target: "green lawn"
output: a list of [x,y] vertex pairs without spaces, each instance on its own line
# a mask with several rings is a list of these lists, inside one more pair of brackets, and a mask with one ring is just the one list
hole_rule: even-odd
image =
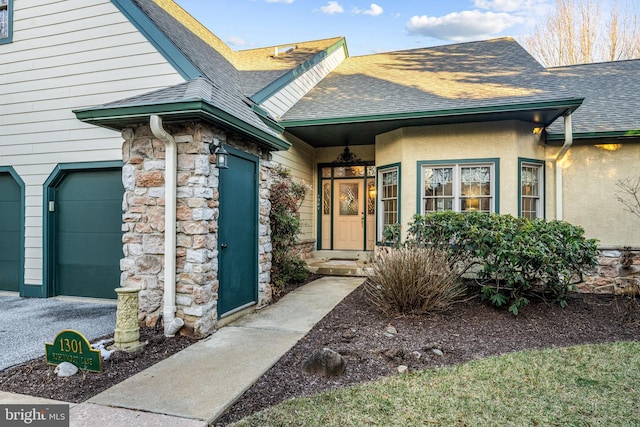
[[362,386],[347,388],[309,398],[291,400],[241,421],[238,425],[265,426],[601,426],[640,426],[640,342],[623,342],[610,344],[577,346],[568,348],[521,352],[474,361],[460,366],[428,370],[389,378]]

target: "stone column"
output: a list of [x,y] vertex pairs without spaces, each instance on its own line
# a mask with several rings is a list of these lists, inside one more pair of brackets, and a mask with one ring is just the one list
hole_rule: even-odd
[[139,342],[138,307],[138,295],[140,290],[136,288],[116,288],[117,298],[116,327],[114,333],[114,343],[111,349],[122,350],[130,352],[141,351],[145,344]]

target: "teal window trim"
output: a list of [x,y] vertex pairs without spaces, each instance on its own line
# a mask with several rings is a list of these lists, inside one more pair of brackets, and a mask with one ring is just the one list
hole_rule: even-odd
[[518,193],[517,216],[521,218],[522,200],[522,167],[527,164],[536,166],[540,168],[540,172],[542,183],[539,190],[540,192],[541,214],[541,219],[546,219],[546,175],[545,160],[518,157]]
[[13,42],[13,24],[14,0],[8,0],[6,5],[7,15],[7,35],[3,37],[0,37],[0,44],[7,44]]
[[57,185],[61,182],[67,172],[83,170],[98,169],[107,169],[122,168],[125,162],[119,161],[107,161],[85,162],[63,163],[57,165],[47,178],[43,185],[43,280],[42,293],[41,297],[49,297],[54,296],[53,271],[55,255],[55,243],[53,238],[55,230],[55,212],[49,212],[49,202],[55,202],[55,194]]
[[19,175],[12,166],[0,166],[0,173],[8,173],[20,188],[20,234],[19,238],[20,242],[19,253],[19,267],[20,271],[18,279],[19,281],[19,292],[22,297],[26,296],[25,293],[24,272],[25,268],[25,201],[25,184]]
[[416,213],[422,214],[422,170],[423,166],[455,165],[464,166],[478,164],[493,164],[493,184],[494,196],[493,213],[500,214],[500,158],[469,158],[467,159],[428,160],[422,160],[417,162],[417,176],[416,199]]
[[381,196],[380,178],[383,173],[396,169],[398,173],[398,180],[397,187],[398,185],[397,208],[398,223],[402,224],[402,178],[402,164],[398,162],[377,167],[376,174],[376,190],[377,188],[376,197],[376,245],[379,246],[385,244],[382,240],[382,233],[383,229],[382,227],[384,210],[382,209]]

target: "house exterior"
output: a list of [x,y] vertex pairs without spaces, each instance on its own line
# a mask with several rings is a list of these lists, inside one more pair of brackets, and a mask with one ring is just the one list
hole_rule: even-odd
[[[27,297],[62,295],[114,298],[116,286],[140,288],[140,321],[149,325],[178,316],[186,321],[184,332],[206,337],[226,318],[271,301],[269,202],[270,169],[278,163],[290,169],[295,178],[313,185],[302,209],[304,253],[365,255],[381,243],[384,226],[399,223],[405,230],[413,214],[444,210],[493,212],[533,218],[562,219],[584,227],[588,237],[599,239],[603,252],[602,266],[583,284],[589,291],[638,286],[640,221],[616,200],[616,181],[640,174],[640,116],[634,90],[640,83],[640,60],[545,69],[511,38],[352,57],[342,37],[235,52],[171,0],[12,1],[0,3],[0,287]],[[219,169],[212,154],[220,146],[229,151],[229,169]]]

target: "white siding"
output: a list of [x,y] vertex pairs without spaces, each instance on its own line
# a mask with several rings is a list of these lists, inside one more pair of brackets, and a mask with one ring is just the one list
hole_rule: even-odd
[[307,184],[310,189],[300,209],[301,221],[301,239],[310,239],[315,238],[316,198],[315,186],[316,179],[314,151],[313,147],[289,135],[289,139],[292,144],[291,148],[287,151],[274,152],[272,157],[273,161],[278,163],[290,170],[295,181]]
[[78,122],[71,110],[101,104],[183,82],[183,78],[173,68],[117,9],[109,0],[32,0],[28,1],[15,1],[13,43],[0,45],[0,166],[13,166],[26,184],[25,284],[42,285],[42,236],[43,184],[58,163],[120,160],[122,139],[118,133]]
[[346,58],[344,49],[337,49],[322,61],[300,76],[261,104],[262,107],[271,113],[274,117],[279,118],[283,116],[289,109],[343,61]]

